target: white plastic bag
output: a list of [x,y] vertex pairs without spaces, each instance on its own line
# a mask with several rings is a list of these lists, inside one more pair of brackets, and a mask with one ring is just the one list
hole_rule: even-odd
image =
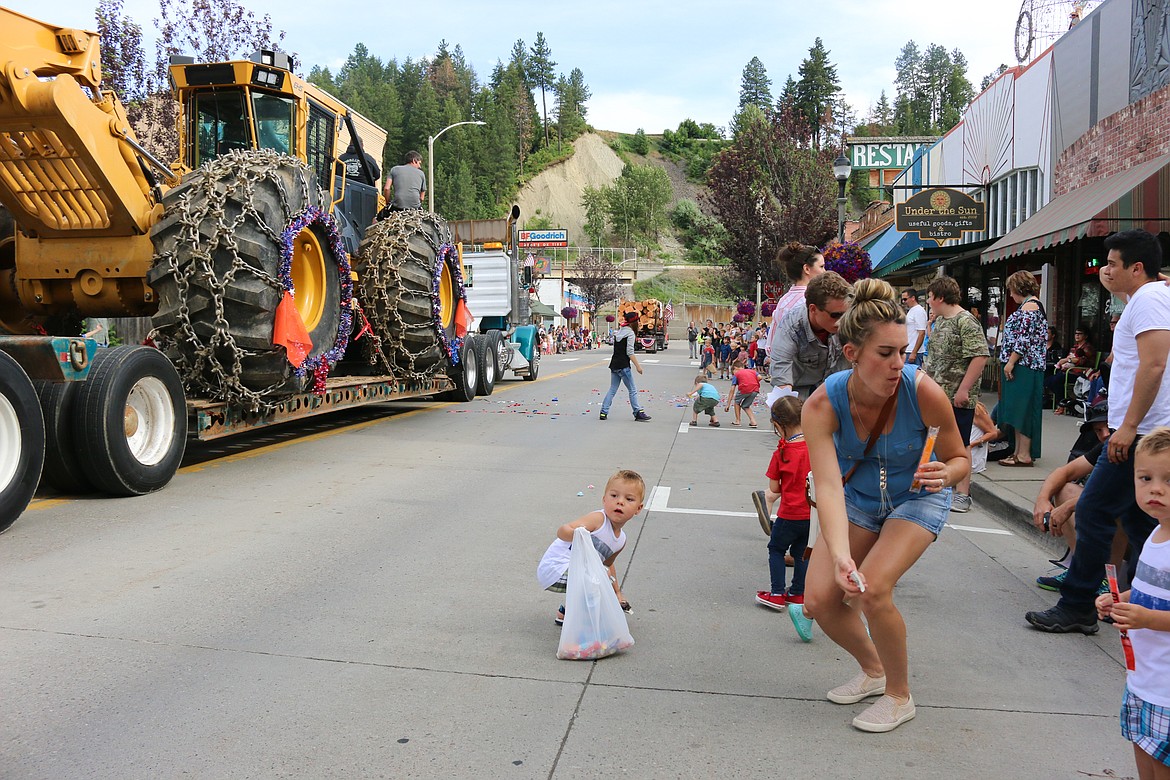
[[565,598],[565,615],[556,657],[563,660],[591,660],[608,656],[634,645],[626,619],[588,530],[579,526],[574,532]]
[[811,470],[806,477],[806,495],[810,508],[810,519],[809,536],[805,553],[805,559],[809,557],[819,535],[819,517],[816,505],[816,493]]

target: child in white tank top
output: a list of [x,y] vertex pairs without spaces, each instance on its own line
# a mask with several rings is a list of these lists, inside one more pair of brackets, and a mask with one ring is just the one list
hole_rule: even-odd
[[[613,475],[606,484],[602,507],[558,528],[557,537],[546,550],[537,567],[537,579],[542,588],[556,592],[566,592],[571,543],[576,528],[583,527],[590,532],[595,548],[602,559],[622,608],[628,612],[630,607],[621,590],[614,565],[617,556],[626,544],[626,536],[623,530],[624,525],[642,510],[646,485],[638,472],[623,470]],[[562,604],[554,621],[559,625],[563,622],[564,608]]]

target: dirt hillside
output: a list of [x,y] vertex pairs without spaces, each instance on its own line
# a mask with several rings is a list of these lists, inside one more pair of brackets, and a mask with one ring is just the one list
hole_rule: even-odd
[[521,223],[539,214],[550,218],[554,227],[564,228],[568,230],[570,244],[587,243],[583,229],[585,218],[581,197],[586,186],[600,187],[607,186],[620,176],[624,163],[597,134],[589,133],[574,141],[575,152],[571,158],[542,172],[522,188],[517,199],[521,212]]
[[[620,176],[625,163],[610,147],[606,136],[616,135],[589,133],[574,141],[575,152],[571,158],[540,173],[521,189],[517,199],[520,206],[522,223],[537,215],[548,216],[554,226],[567,229],[571,246],[585,241],[583,227],[586,217],[580,200],[586,186],[600,187],[608,186]],[[628,153],[629,160],[635,165],[653,165],[664,169],[670,178],[673,191],[671,206],[683,198],[699,201],[703,188],[686,179],[684,168],[654,152],[647,157]],[[678,259],[683,255],[683,249],[668,228],[660,236],[661,254]]]

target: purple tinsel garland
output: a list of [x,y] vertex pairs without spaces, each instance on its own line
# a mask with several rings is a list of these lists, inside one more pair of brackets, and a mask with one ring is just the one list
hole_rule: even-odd
[[447,353],[453,366],[459,364],[463,339],[457,336],[449,340],[444,331],[442,320],[440,289],[443,267],[446,265],[450,267],[456,294],[455,300],[467,300],[456,248],[452,244],[444,243],[439,247],[432,285],[432,313],[440,344]]
[[348,345],[353,319],[353,286],[350,261],[334,219],[324,211],[314,206],[310,206],[292,220],[281,235],[281,259],[279,271],[279,280],[283,288],[295,297],[296,293],[291,275],[291,264],[296,236],[312,225],[317,225],[325,231],[331,249],[336,259],[340,285],[340,320],[337,335],[331,348],[305,360],[295,373],[299,378],[311,373],[315,378],[313,391],[319,394],[324,392],[324,380],[330,368],[342,358]]

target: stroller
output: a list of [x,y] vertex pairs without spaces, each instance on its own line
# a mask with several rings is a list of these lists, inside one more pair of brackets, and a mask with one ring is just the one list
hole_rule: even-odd
[[1064,401],[1062,405],[1066,414],[1082,418],[1087,421],[1094,407],[1100,404],[1107,404],[1107,387],[1101,378],[1091,381],[1087,377],[1081,376],[1074,381],[1072,388],[1072,397]]

